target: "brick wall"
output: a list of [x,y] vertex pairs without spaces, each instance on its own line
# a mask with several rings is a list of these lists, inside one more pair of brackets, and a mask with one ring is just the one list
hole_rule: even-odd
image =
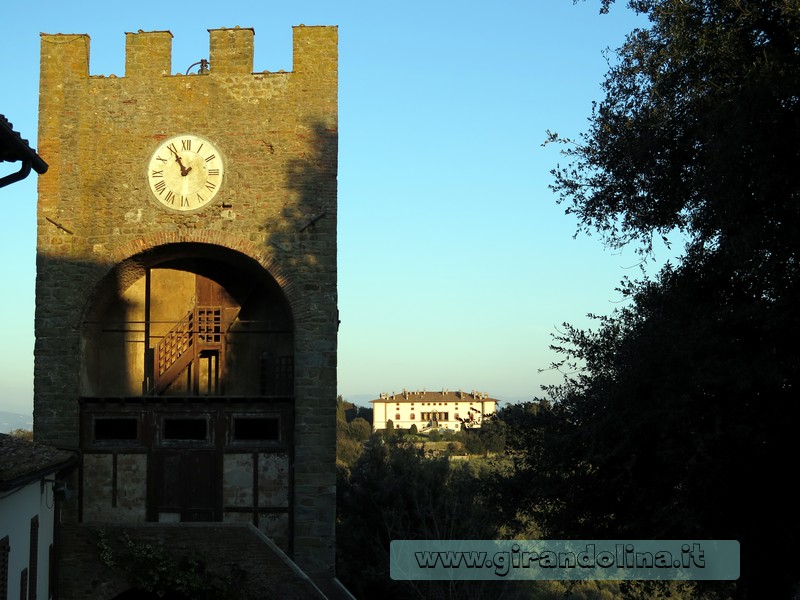
[[[109,600],[132,587],[127,565],[118,561],[112,569],[101,562],[100,532],[103,533],[114,559],[124,556],[124,547],[120,540],[124,535],[140,546],[146,544],[164,550],[179,564],[184,558],[202,563],[221,581],[233,583],[241,590],[243,599],[250,600],[279,598],[287,600],[311,600],[324,597],[312,582],[289,561],[286,556],[252,525],[214,523],[173,525],[149,524],[128,527],[112,525],[94,526],[65,526],[60,541],[71,550],[61,555],[58,571],[71,574],[60,586],[59,597],[74,600]],[[213,549],[203,550],[205,542],[211,536],[215,541]]]
[[[254,30],[243,28],[210,30],[210,71],[188,75],[171,75],[171,32],[126,33],[125,76],[89,75],[89,36],[43,33],[41,41],[39,152],[51,167],[39,180],[34,396],[35,435],[40,442],[69,447],[79,447],[79,402],[84,386],[84,349],[87,323],[96,317],[96,306],[104,294],[120,294],[144,274],[146,269],[199,247],[223,249],[257,265],[276,280],[292,309],[295,328],[294,560],[315,577],[332,576],[334,563],[336,346],[337,316],[336,241],[337,107],[337,31],[334,27],[294,27],[294,64],[291,72],[253,72]],[[155,200],[146,181],[148,161],[156,146],[167,137],[189,132],[211,140],[224,155],[225,176],[215,200],[200,212],[182,213],[166,209]],[[73,521],[78,513],[74,503],[64,509]]]

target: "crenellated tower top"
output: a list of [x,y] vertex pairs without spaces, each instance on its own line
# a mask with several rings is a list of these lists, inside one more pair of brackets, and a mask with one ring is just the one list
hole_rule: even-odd
[[[169,31],[146,31],[126,32],[125,78],[141,78],[171,75],[172,42],[173,34]],[[253,74],[255,30],[251,27],[227,28],[209,29],[209,58],[210,70],[203,75]],[[66,68],[61,72],[76,77],[89,77],[89,53],[90,37],[86,34],[50,34],[42,33],[42,68],[53,62]],[[330,60],[330,51],[336,47],[336,27],[326,26],[300,26],[293,27],[293,73],[325,66],[326,61],[318,60],[323,56]]]

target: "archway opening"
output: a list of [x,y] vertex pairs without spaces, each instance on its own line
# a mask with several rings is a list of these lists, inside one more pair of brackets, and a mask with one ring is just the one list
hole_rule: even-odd
[[81,446],[83,453],[80,517],[85,521],[162,522],[229,521],[253,523],[286,551],[291,551],[292,508],[291,503],[294,415],[294,322],[291,308],[277,280],[254,260],[228,249],[204,244],[187,243],[161,246],[123,262],[99,284],[85,313],[82,334],[83,372],[81,406]]
[[190,396],[244,396],[291,395],[291,384],[294,328],[291,310],[283,293],[273,277],[254,261],[227,249],[201,244],[172,244],[152,250],[123,263],[98,286],[84,320],[82,397]]

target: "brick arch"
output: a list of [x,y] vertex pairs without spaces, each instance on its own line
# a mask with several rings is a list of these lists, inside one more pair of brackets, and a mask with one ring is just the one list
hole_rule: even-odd
[[97,305],[96,300],[111,286],[122,292],[144,275],[144,269],[158,265],[167,256],[191,245],[212,249],[216,248],[224,251],[218,256],[218,260],[234,260],[247,259],[258,266],[273,279],[283,293],[289,305],[295,321],[308,313],[307,297],[297,292],[292,280],[276,260],[263,251],[263,246],[243,238],[233,236],[229,233],[213,230],[191,230],[183,232],[162,232],[150,234],[125,243],[116,248],[108,270],[100,280],[83,310],[83,322],[94,311]]

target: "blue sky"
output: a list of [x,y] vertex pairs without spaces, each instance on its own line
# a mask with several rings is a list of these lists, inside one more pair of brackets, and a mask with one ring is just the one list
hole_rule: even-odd
[[[610,313],[620,299],[613,289],[623,276],[637,273],[635,252],[610,252],[597,236],[573,239],[576,223],[555,203],[549,171],[560,161],[557,147],[541,147],[548,129],[572,138],[587,127],[592,101],[601,99],[600,83],[607,67],[604,49],[617,47],[640,20],[621,4],[608,15],[598,15],[599,1],[574,4],[569,0],[496,0],[492,2],[410,0],[394,3],[355,1],[227,2],[114,2],[43,0],[4,6],[0,27],[0,111],[37,147],[39,33],[88,33],[91,38],[90,73],[124,75],[124,32],[169,29],[173,34],[173,72],[182,72],[208,53],[208,28],[243,26],[255,28],[255,70],[291,70],[292,25],[339,25],[340,60],[339,239],[339,393],[360,402],[403,388],[480,390],[507,402],[541,395],[540,386],[560,380],[556,373],[544,371],[555,357],[548,349],[552,335],[563,321],[586,326],[586,313]],[[32,404],[36,175],[0,190],[0,230],[3,343],[0,347],[0,410],[30,412]]]

